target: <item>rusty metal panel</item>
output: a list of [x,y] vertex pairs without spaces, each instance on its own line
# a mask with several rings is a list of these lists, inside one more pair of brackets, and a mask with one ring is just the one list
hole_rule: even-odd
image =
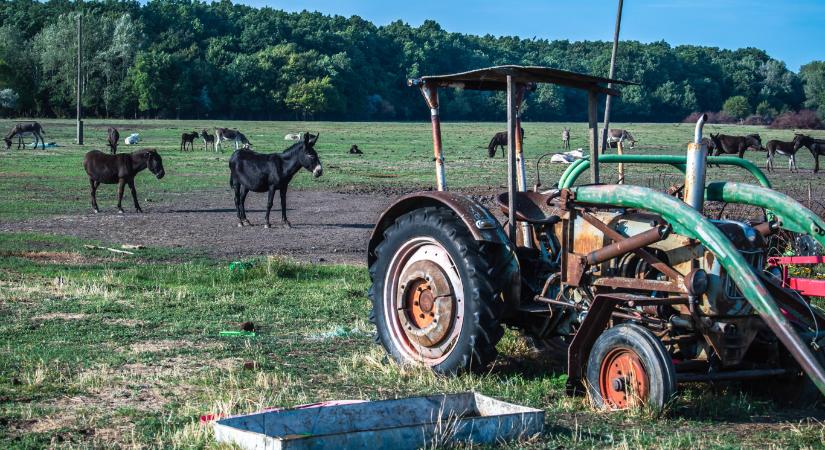
[[269,411],[227,418],[218,421],[213,425],[216,439],[219,443],[232,444],[244,449],[290,450],[297,449],[368,449],[372,450],[434,448],[471,443],[477,445],[493,445],[517,439],[528,439],[542,432],[544,424],[544,411],[501,401],[472,392],[465,393],[369,402],[312,408]]
[[609,83],[625,85],[633,85],[638,83],[593,76],[546,67],[530,66],[504,65],[445,75],[426,76],[408,80],[408,86],[417,86],[423,83],[431,84],[435,86],[477,90],[506,90],[508,75],[516,84],[550,83],[577,89],[591,90],[603,94],[608,94],[614,96],[621,96],[620,92],[614,89],[605,87],[600,85]]

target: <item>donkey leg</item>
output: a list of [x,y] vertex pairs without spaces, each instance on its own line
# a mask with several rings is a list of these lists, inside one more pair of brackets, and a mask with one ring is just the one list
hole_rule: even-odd
[[124,194],[124,190],[126,182],[125,179],[121,178],[118,183],[118,201],[117,205],[119,213],[123,214],[124,212],[123,208],[122,207],[122,199]]
[[90,178],[90,189],[91,187],[90,193],[92,206],[95,213],[99,213],[98,204],[97,206],[96,197],[96,191],[99,185],[99,183],[94,180]]
[[265,220],[265,228],[271,228],[270,218],[270,214],[273,204],[274,195],[275,191],[275,186],[271,185],[268,190],[267,205]]
[[279,189],[281,205],[282,221],[283,227],[287,228],[291,228],[291,224],[288,220],[286,214],[287,209],[286,204],[287,186],[285,185]]
[[252,225],[248,219],[246,215],[245,206],[245,200],[247,195],[249,191],[246,187],[241,187],[240,205],[240,209],[242,218],[240,219],[247,225]]
[[130,179],[128,183],[133,200],[135,209],[137,212],[141,213],[143,212],[139,204],[138,199],[138,198],[135,187],[134,179]]
[[238,223],[238,227],[243,227],[243,218],[241,213],[240,192],[240,185],[232,180],[231,184],[234,191],[234,198],[237,216],[239,221]]

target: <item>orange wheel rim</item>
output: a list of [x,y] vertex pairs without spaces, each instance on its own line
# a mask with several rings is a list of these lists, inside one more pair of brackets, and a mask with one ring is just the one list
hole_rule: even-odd
[[610,351],[602,361],[599,374],[599,387],[603,400],[613,409],[623,409],[641,405],[647,401],[649,390],[649,377],[638,355],[630,349],[618,348]]

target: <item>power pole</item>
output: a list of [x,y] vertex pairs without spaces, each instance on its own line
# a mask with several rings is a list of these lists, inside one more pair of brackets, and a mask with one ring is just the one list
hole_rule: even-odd
[[77,93],[76,118],[77,122],[76,139],[78,145],[83,145],[83,131],[82,108],[82,12],[79,11],[77,21]]
[[[613,79],[615,76],[615,62],[617,53],[623,6],[623,0],[618,0],[618,8],[616,17],[613,44],[608,78]],[[602,132],[601,147],[602,154],[604,152],[607,146],[607,135],[609,127],[610,117],[610,113],[612,96],[608,94],[606,98],[604,118],[604,124]],[[613,84],[609,83],[607,88],[612,88]]]

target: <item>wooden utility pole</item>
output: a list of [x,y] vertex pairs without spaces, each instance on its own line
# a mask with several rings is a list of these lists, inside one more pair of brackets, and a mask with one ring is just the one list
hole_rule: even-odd
[[[613,79],[615,76],[615,62],[617,54],[618,45],[621,23],[623,4],[623,0],[618,0],[618,8],[616,18],[612,51],[608,78]],[[602,153],[606,150],[607,139],[607,135],[609,127],[610,118],[611,102],[612,96],[608,94],[606,98],[604,118],[604,123],[602,132],[602,136],[600,148]],[[607,88],[612,88],[613,84],[609,83]]]
[[76,141],[78,145],[83,145],[83,131],[82,108],[82,12],[79,10],[77,21],[77,81],[76,118],[77,122]]

